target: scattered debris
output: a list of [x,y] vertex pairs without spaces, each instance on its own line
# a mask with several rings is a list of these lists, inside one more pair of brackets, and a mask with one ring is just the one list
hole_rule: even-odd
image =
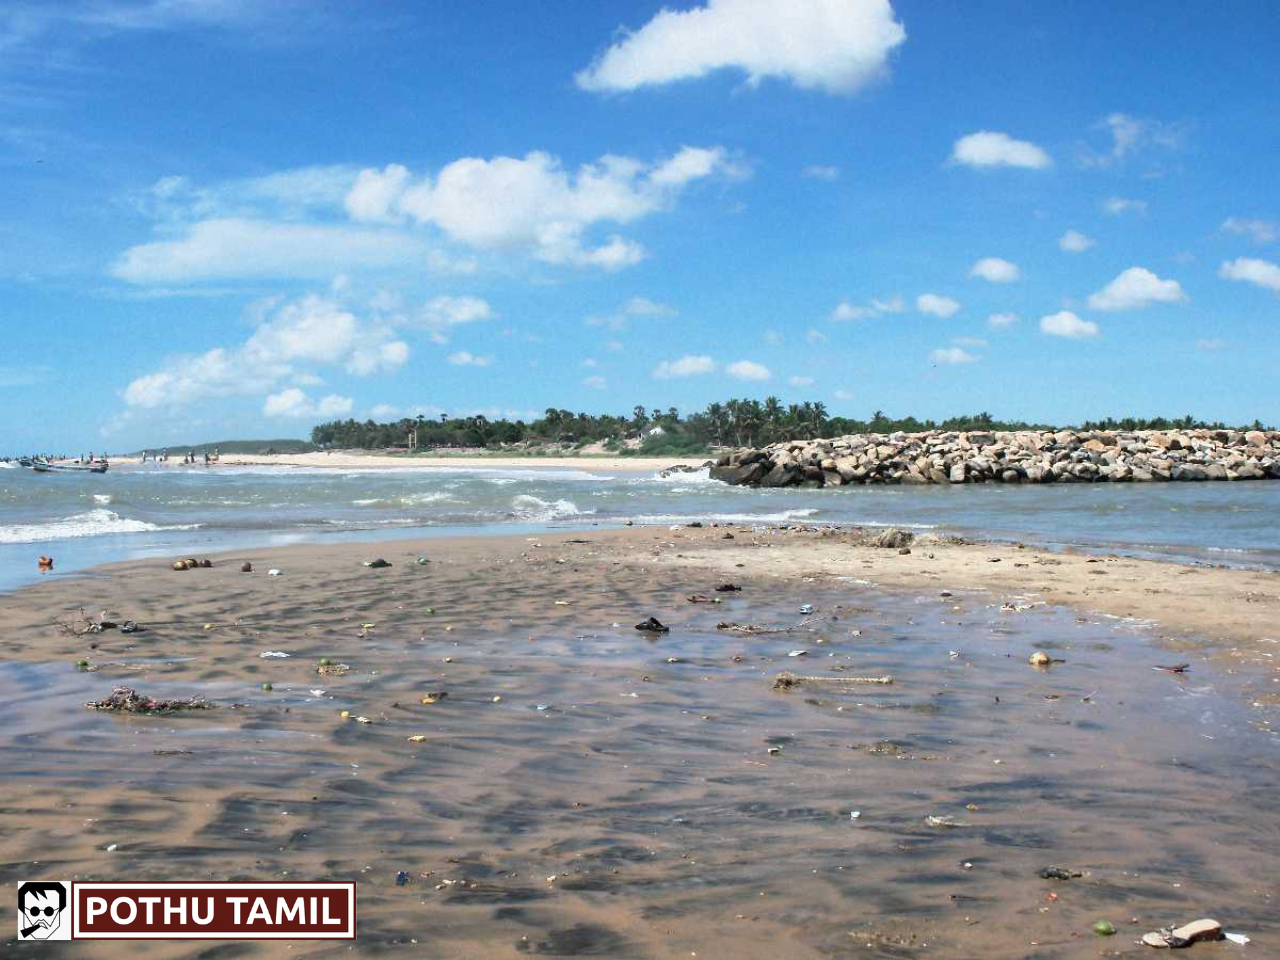
[[1079,871],[1065,869],[1055,866],[1050,866],[1041,870],[1039,875],[1042,879],[1067,880],[1082,877],[1083,873]]
[[278,577],[282,575],[282,570],[277,568],[273,568],[268,570],[267,575],[270,577]]
[[273,659],[288,658],[292,655],[284,651],[265,651],[259,654],[261,659]]
[[931,816],[926,816],[925,821],[927,825],[938,828],[956,828],[964,825],[957,822],[950,816]]
[[910,546],[916,537],[913,533],[896,528],[890,528],[871,540],[871,546],[883,548],[897,549]]
[[421,743],[427,741],[428,737],[425,735],[418,734],[420,735],[414,735],[407,737],[407,741],[414,743]]
[[375,569],[388,568],[392,566],[391,563],[382,558],[378,558],[368,561],[364,561],[363,565],[366,567]]
[[720,598],[711,598],[698,594],[694,594],[687,597],[688,602],[693,603],[720,603],[722,602]]
[[669,628],[652,616],[646,620],[635,625],[635,629],[643,632],[664,633],[669,632]]
[[1175,674],[1182,674],[1188,672],[1191,667],[1191,663],[1183,663],[1170,666],[1155,665],[1154,669]]
[[812,604],[806,603],[801,605],[799,612],[803,615],[811,615],[814,611]]
[[187,700],[162,700],[140,695],[133,688],[115,688],[109,697],[100,701],[86,702],[86,708],[94,710],[154,715],[166,714],[188,710],[212,709],[214,705],[199,697],[193,697]]
[[144,628],[135,621],[131,620],[126,620],[119,628],[121,633],[130,634],[132,633],[141,632]]
[[1047,667],[1055,663],[1065,663],[1066,661],[1059,658],[1054,658],[1042,651],[1035,651],[1028,659],[1028,664],[1039,667]]
[[38,557],[38,569],[42,572],[47,572],[52,570],[54,566],[54,559],[51,557],[42,555]]
[[422,696],[420,702],[424,705],[430,705],[435,704],[448,697],[447,691],[435,691],[426,693]]
[[793,658],[807,655],[808,651],[804,649],[797,649],[789,651],[788,656],[789,657]]
[[742,587],[732,583],[724,583],[715,587],[716,592],[724,593],[729,592],[741,592],[743,588]]
[[245,573],[250,573],[253,571],[253,567],[252,562],[246,561],[241,565],[240,572]]
[[1221,926],[1218,922],[1211,919],[1200,919],[1176,928],[1170,926],[1144,935],[1141,940],[1146,945],[1158,948],[1182,948],[1199,941],[1216,941],[1224,938]]
[[410,881],[410,875],[405,871],[401,870],[397,872],[395,879],[395,883],[397,887],[403,887]]
[[1116,928],[1112,923],[1106,920],[1098,920],[1091,926],[1094,933],[1100,936],[1113,936],[1116,932]]

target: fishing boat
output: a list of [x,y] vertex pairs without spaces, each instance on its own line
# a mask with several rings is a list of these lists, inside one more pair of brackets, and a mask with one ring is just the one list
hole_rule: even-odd
[[60,472],[105,474],[108,469],[107,461],[99,461],[89,465],[75,464],[49,463],[49,461],[36,459],[31,464],[32,468],[38,473],[53,472]]

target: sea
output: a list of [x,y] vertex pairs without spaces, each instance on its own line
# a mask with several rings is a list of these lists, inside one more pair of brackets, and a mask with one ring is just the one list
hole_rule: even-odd
[[666,476],[647,468],[619,471],[597,468],[588,461],[573,469],[527,466],[348,469],[260,466],[120,465],[104,475],[41,474],[0,462],[0,592],[37,580],[37,556],[54,556],[56,577],[108,562],[295,544],[466,535],[521,534],[635,525],[678,525],[694,521],[745,524],[825,524],[906,529],[1199,563],[1280,569],[1280,482],[1037,485],[873,486],[817,490],[736,488],[711,480],[707,470]]

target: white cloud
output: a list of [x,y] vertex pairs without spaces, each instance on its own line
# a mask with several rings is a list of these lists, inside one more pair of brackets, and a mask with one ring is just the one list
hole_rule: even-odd
[[652,371],[652,376],[658,379],[667,379],[680,378],[711,373],[717,369],[717,364],[711,357],[703,355],[687,355],[673,361],[663,361]]
[[1123,113],[1114,112],[1095,125],[1110,132],[1112,142],[1111,149],[1105,153],[1100,153],[1086,147],[1081,149],[1079,159],[1083,167],[1108,167],[1120,163],[1130,156],[1149,146],[1156,146],[1174,150],[1182,145],[1189,131],[1185,123],[1167,123],[1147,118],[1134,117]]
[[413,325],[420,326],[429,331],[432,340],[437,343],[447,343],[449,330],[457,326],[489,320],[497,315],[488,302],[482,299],[470,296],[452,296],[440,295],[428,301],[411,321]]
[[802,172],[804,177],[831,182],[835,181],[839,178],[840,172],[839,167],[832,165],[809,165],[804,168]]
[[810,343],[826,343],[829,339],[825,333],[811,327],[806,334],[806,340]]
[[843,401],[850,401],[856,398],[852,392],[843,390],[837,390],[832,394],[836,400]]
[[1071,311],[1064,310],[1052,315],[1042,317],[1039,324],[1041,330],[1044,334],[1071,339],[1082,339],[1094,337],[1098,334],[1099,328],[1097,324],[1079,317]]
[[988,346],[988,342],[984,339],[971,337],[956,337],[952,339],[952,343],[962,347],[979,348],[984,348]]
[[1003,329],[1016,324],[1019,318],[1016,313],[1009,312],[991,313],[987,320],[987,325],[993,329]]
[[1208,352],[1214,352],[1220,350],[1226,346],[1226,341],[1219,338],[1204,338],[1197,340],[1195,344],[1197,349]]
[[979,358],[959,347],[937,348],[930,353],[930,361],[935,364],[953,365],[973,363]]
[[112,267],[112,275],[134,284],[179,283],[217,278],[263,278],[267,277],[322,278],[331,276],[337,269],[405,267],[424,260],[427,250],[419,240],[396,232],[346,225],[287,223],[237,219],[211,219],[193,225],[178,239],[156,241],[130,247]]
[[1176,303],[1189,299],[1176,280],[1162,280],[1150,271],[1139,267],[1131,267],[1120,274],[1101,290],[1089,296],[1087,303],[1092,309],[1111,312],[1138,309],[1157,303]]
[[772,375],[768,368],[758,363],[747,360],[741,360],[730,364],[726,368],[726,373],[733,378],[744,381],[768,381]]
[[1080,253],[1094,246],[1097,241],[1073,229],[1068,229],[1058,241],[1059,249],[1067,252]]
[[447,359],[448,363],[455,366],[489,367],[493,364],[493,357],[478,356],[473,354],[468,351],[462,350],[449,355]]
[[797,375],[789,378],[788,383],[791,387],[801,388],[810,387],[816,382],[814,378],[810,376]]
[[399,414],[399,409],[393,405],[382,403],[374,406],[370,411],[370,417],[378,421],[386,421],[398,418]]
[[961,308],[961,304],[953,299],[932,293],[925,293],[917,297],[916,306],[919,312],[936,316],[944,319],[955,315]]
[[1147,211],[1147,202],[1143,200],[1132,199],[1117,197],[1113,197],[1106,200],[1103,205],[1104,211],[1110,215],[1117,216],[1130,212],[1145,215]]
[[1016,264],[997,257],[987,257],[979,260],[974,264],[970,272],[970,276],[981,278],[993,283],[1009,283],[1018,280],[1020,276],[1020,271]]
[[297,388],[289,388],[279,393],[269,395],[264,402],[263,415],[270,417],[299,418],[318,418],[342,416],[350,413],[353,406],[353,398],[336,395],[324,396],[318,403],[313,401],[309,395]]
[[1252,258],[1238,258],[1233,261],[1224,262],[1220,267],[1219,276],[1226,279],[1249,282],[1276,292],[1280,293],[1280,266],[1265,260]]
[[179,356],[168,359],[159,371],[136,378],[126,386],[123,396],[127,406],[150,409],[179,406],[210,397],[265,394],[286,378],[303,383],[317,380],[304,365],[337,366],[356,376],[396,370],[408,360],[409,345],[395,338],[389,327],[360,319],[333,300],[313,295],[281,305],[274,301],[259,306],[263,312],[256,330],[242,345],[229,349],[219,347],[196,356]]
[[592,389],[602,390],[607,388],[607,381],[605,377],[601,375],[593,375],[587,377],[582,380],[582,385]]
[[1256,243],[1263,244],[1275,241],[1280,235],[1276,223],[1257,219],[1249,219],[1234,217],[1229,217],[1221,226],[1222,231],[1238,235],[1250,236]]
[[883,73],[889,53],[907,38],[888,0],[789,0],[784,4],[765,0],[708,0],[707,5],[684,11],[662,10],[641,29],[626,34],[574,78],[581,88],[594,91],[622,91],[698,77],[727,67],[742,70],[753,87],[766,78],[782,78],[801,87],[850,94]]
[[346,199],[346,211],[355,220],[376,223],[413,222],[434,225],[450,240],[475,249],[522,252],[548,263],[615,270],[637,263],[647,254],[642,246],[617,234],[593,240],[588,232],[601,224],[624,225],[670,207],[688,184],[717,175],[737,179],[748,173],[742,165],[731,160],[724,148],[683,147],[674,155],[651,165],[626,156],[606,155],[571,172],[564,169],[559,159],[544,152],[531,152],[524,157],[464,158],[451,162],[434,175],[414,179],[405,168],[393,164],[382,170],[363,170]]
[[1032,143],[1014,139],[1002,132],[980,131],[963,137],[955,142],[951,158],[953,162],[975,167],[1009,166],[1032,169],[1042,169],[1050,166],[1052,161],[1048,154],[1040,147]]
[[905,305],[901,297],[895,296],[884,300],[872,298],[866,305],[855,305],[847,300],[842,300],[833,310],[829,317],[832,322],[840,322],[853,321],[871,318],[889,313],[902,313],[905,309]]
[[610,314],[589,316],[585,322],[588,326],[599,326],[615,331],[623,331],[629,329],[632,320],[639,318],[660,317],[672,316],[677,312],[671,307],[642,296],[635,296],[628,300]]

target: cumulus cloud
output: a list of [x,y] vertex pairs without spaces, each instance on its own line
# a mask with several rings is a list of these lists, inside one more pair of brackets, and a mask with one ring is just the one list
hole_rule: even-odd
[[1221,264],[1219,276],[1226,279],[1249,282],[1280,294],[1280,266],[1265,260],[1252,258],[1239,258]]
[[1042,334],[1071,339],[1084,339],[1096,336],[1100,332],[1097,324],[1079,317],[1071,311],[1064,310],[1054,314],[1042,317],[1039,324]]
[[981,278],[993,283],[1009,283],[1018,280],[1020,276],[1020,269],[1012,262],[996,257],[987,257],[979,260],[974,264],[970,272],[970,276]]
[[797,375],[789,378],[787,383],[791,386],[797,388],[804,388],[812,386],[816,381],[812,376]]
[[392,231],[341,224],[283,223],[242,219],[210,219],[182,229],[180,237],[136,245],[128,249],[111,268],[113,276],[134,284],[180,283],[212,279],[245,279],[275,277],[318,278],[331,276],[337,264],[345,268],[381,269],[408,266],[426,259],[426,247],[415,238]]
[[926,293],[918,296],[916,302],[917,310],[922,313],[944,318],[948,318],[956,314],[961,308],[961,304],[954,299],[932,293]]
[[1018,318],[1017,314],[1010,312],[1000,312],[990,314],[987,320],[987,325],[993,329],[1003,329],[1009,327],[1018,322]]
[[292,418],[313,418],[336,417],[349,414],[353,406],[353,398],[336,395],[328,395],[316,402],[307,394],[299,388],[289,388],[277,393],[269,395],[264,402],[263,414],[269,417]]
[[810,343],[826,343],[829,339],[826,334],[814,328],[810,328],[806,334],[806,340]]
[[479,356],[473,354],[468,351],[463,350],[450,354],[447,359],[449,364],[456,366],[488,367],[493,364],[493,357]]
[[1174,303],[1188,300],[1187,296],[1176,280],[1162,280],[1150,271],[1139,267],[1131,267],[1120,274],[1101,290],[1089,296],[1088,304],[1092,309],[1110,312],[1137,309],[1156,303]]
[[726,368],[726,373],[733,378],[744,381],[768,381],[772,375],[768,368],[761,364],[747,360],[741,360],[730,364]]
[[930,355],[931,362],[935,364],[953,365],[964,364],[975,362],[978,358],[960,347],[947,347],[933,350]]
[[607,381],[605,377],[601,375],[593,375],[587,377],[582,380],[582,385],[592,389],[603,390],[607,388]]
[[1048,168],[1053,162],[1044,150],[1031,142],[1014,139],[1002,132],[980,131],[962,137],[955,142],[951,158],[952,162],[980,168],[1000,166],[1007,166],[1034,169]]
[[631,157],[607,155],[574,171],[566,170],[557,157],[535,150],[524,157],[462,158],[446,165],[436,175],[415,178],[400,164],[361,172],[345,202],[347,213],[356,221],[371,223],[414,223],[434,226],[450,240],[473,249],[522,252],[546,263],[616,270],[637,263],[647,255],[641,245],[616,234],[593,239],[590,231],[604,224],[624,225],[670,207],[689,184],[715,176],[739,179],[748,172],[721,147],[708,148],[685,146],[669,157],[650,165]]
[[133,379],[122,393],[127,406],[147,409],[180,406],[203,398],[267,393],[282,381],[317,382],[307,366],[334,366],[359,376],[396,370],[408,360],[409,348],[389,327],[358,318],[333,300],[313,295],[280,305],[274,302],[262,305],[263,316],[254,332],[243,344],[233,348],[215,348],[198,355],[179,356],[168,359],[158,371]]
[[1221,226],[1221,230],[1225,232],[1249,237],[1257,243],[1263,244],[1275,241],[1280,235],[1275,223],[1258,219],[1250,219],[1235,217],[1228,217]]
[[615,331],[623,331],[629,329],[632,321],[641,318],[665,317],[674,315],[676,311],[667,305],[642,296],[636,296],[630,298],[609,314],[589,316],[585,322],[588,326],[596,326]]
[[1069,229],[1058,240],[1059,249],[1068,252],[1078,253],[1087,250],[1095,245],[1096,241],[1089,237],[1073,229]]
[[687,355],[673,361],[663,361],[652,371],[652,376],[658,379],[669,379],[680,378],[711,373],[717,369],[717,364],[711,357],[703,355]]
[[1118,197],[1111,197],[1104,202],[1103,207],[1104,211],[1110,215],[1117,216],[1132,212],[1141,215],[1145,215],[1147,211],[1147,201]]
[[832,394],[836,400],[843,401],[849,401],[855,398],[854,394],[852,392],[844,390],[837,390]]
[[641,28],[622,37],[575,77],[578,87],[593,91],[624,91],[703,76],[728,67],[744,72],[752,87],[767,78],[785,79],[800,87],[839,93],[853,93],[884,72],[889,53],[907,38],[888,0],[789,0],[785,5],[768,0],[708,0],[706,5],[683,11],[663,9]]
[[1226,341],[1219,338],[1204,338],[1196,340],[1195,344],[1198,349],[1207,352],[1216,352],[1226,346]]
[[900,296],[894,296],[887,299],[871,299],[864,305],[856,305],[847,300],[840,301],[831,313],[829,318],[833,322],[843,322],[867,319],[891,313],[902,313],[905,309],[905,304]]

